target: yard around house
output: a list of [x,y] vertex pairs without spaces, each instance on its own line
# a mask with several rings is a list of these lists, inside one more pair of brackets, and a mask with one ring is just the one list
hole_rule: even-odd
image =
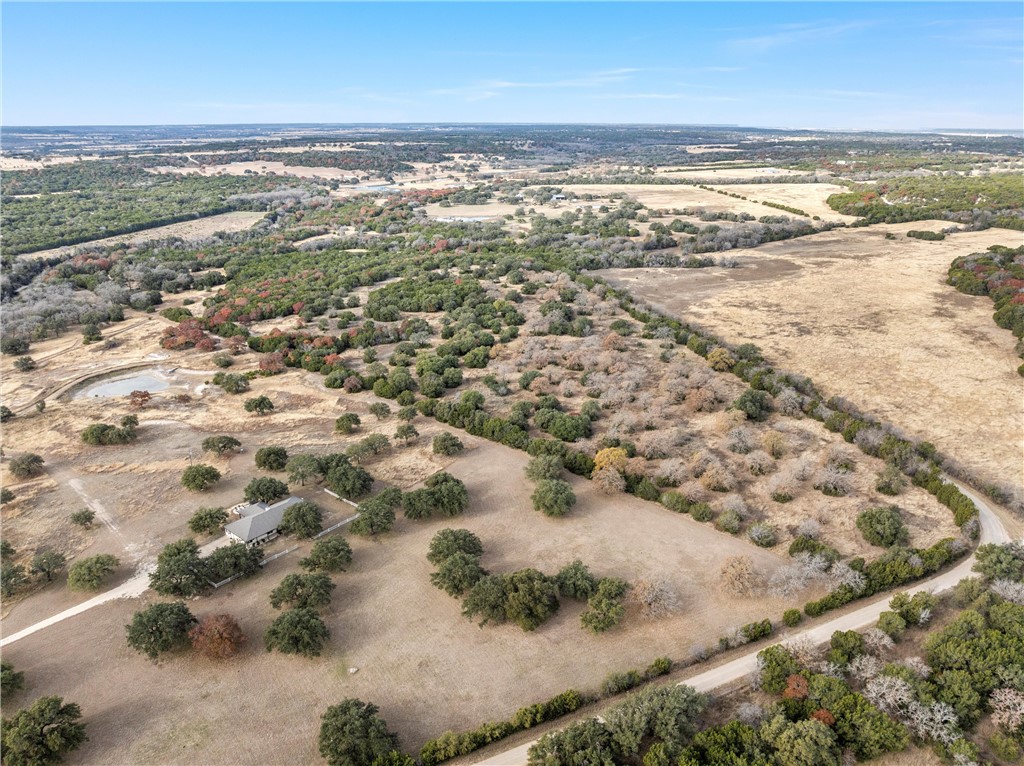
[[[609,672],[646,665],[657,656],[687,657],[695,643],[712,644],[732,627],[782,611],[784,603],[760,598],[732,599],[717,592],[717,571],[726,555],[748,554],[765,573],[782,563],[782,557],[631,496],[608,498],[582,479],[572,481],[580,501],[567,518],[551,520],[531,509],[528,481],[507,481],[521,471],[528,457],[501,445],[469,439],[475,444],[447,469],[466,483],[471,505],[461,518],[416,522],[400,518],[392,533],[371,541],[348,535],[354,551],[352,570],[334,577],[338,585],[325,620],[333,634],[323,657],[311,660],[263,652],[261,635],[274,616],[267,594],[288,571],[295,571],[301,550],[277,560],[253,579],[237,581],[207,597],[187,603],[197,615],[226,612],[236,615],[250,640],[240,656],[223,663],[175,655],[154,664],[131,651],[122,640],[122,627],[136,610],[158,598],[151,592],[141,599],[107,604],[7,646],[4,656],[26,673],[32,695],[56,693],[82,701],[91,739],[68,763],[123,762],[197,763],[269,762],[288,751],[295,762],[313,762],[320,711],[348,696],[372,699],[410,750],[447,729],[468,728],[569,688],[595,688]],[[631,611],[620,628],[602,636],[591,635],[578,623],[582,607],[565,599],[558,614],[532,634],[511,625],[481,627],[461,616],[459,603],[431,585],[425,553],[432,534],[447,526],[471,529],[484,541],[483,566],[498,573],[529,566],[551,573],[580,557],[600,576],[664,577],[678,590],[681,608],[676,616],[647,622]],[[260,730],[274,730],[275,737],[237,739],[223,736],[241,717]],[[65,648],[73,642],[76,661],[69,663]]]

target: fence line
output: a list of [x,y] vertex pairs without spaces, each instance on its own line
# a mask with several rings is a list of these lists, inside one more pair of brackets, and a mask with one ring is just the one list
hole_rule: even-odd
[[313,539],[317,539],[356,519],[361,514],[356,514],[341,521],[340,521],[316,534]]

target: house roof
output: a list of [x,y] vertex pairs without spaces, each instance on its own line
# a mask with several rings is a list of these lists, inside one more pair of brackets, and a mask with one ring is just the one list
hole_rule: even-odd
[[[292,496],[269,506],[262,503],[255,504],[241,510],[240,514],[250,513],[240,519],[225,526],[225,532],[247,543],[260,538],[275,531],[280,525],[284,512],[290,507],[304,501],[299,497]],[[263,506],[262,510],[256,507]]]

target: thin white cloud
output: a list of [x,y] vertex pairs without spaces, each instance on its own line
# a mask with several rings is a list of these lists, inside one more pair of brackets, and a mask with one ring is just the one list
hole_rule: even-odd
[[872,26],[874,22],[865,21],[836,24],[794,24],[777,26],[775,31],[768,34],[742,38],[737,38],[727,41],[727,46],[732,49],[747,52],[765,52],[776,48],[834,38]]
[[463,86],[430,90],[429,95],[453,96],[462,97],[469,101],[477,101],[497,97],[502,91],[522,89],[576,89],[597,88],[627,81],[631,76],[644,70],[637,68],[616,68],[573,77],[544,81],[485,80]]

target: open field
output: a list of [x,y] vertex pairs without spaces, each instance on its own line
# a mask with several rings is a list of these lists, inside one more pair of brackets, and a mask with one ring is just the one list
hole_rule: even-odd
[[774,167],[707,167],[705,168],[667,168],[658,170],[656,175],[674,178],[706,178],[710,179],[721,178],[757,178],[770,176],[805,175],[803,171]]
[[131,233],[103,238],[68,246],[36,251],[19,256],[24,259],[53,257],[72,253],[87,247],[101,247],[119,244],[137,245],[147,242],[166,238],[177,237],[187,240],[195,240],[204,239],[218,233],[233,233],[249,229],[265,217],[266,213],[250,211],[234,211],[147,229]]
[[[735,199],[719,193],[689,185],[590,184],[575,185],[563,184],[562,188],[580,195],[591,194],[605,198],[613,194],[624,194],[651,208],[703,208],[710,212],[747,213],[756,217],[779,214],[792,215],[748,200]],[[741,193],[745,196],[756,198],[755,194],[759,192],[760,186],[751,187],[743,186]]]
[[849,223],[855,221],[856,217],[837,213],[825,203],[829,195],[848,191],[846,187],[834,184],[812,184],[804,183],[790,184],[780,183],[778,184],[759,184],[715,185],[716,189],[745,196],[752,200],[782,204],[804,210],[808,215],[820,217],[825,220],[835,220]]
[[[965,296],[944,284],[947,267],[957,255],[980,251],[993,244],[1020,245],[1021,233],[997,229],[953,235],[937,243],[906,238],[907,229],[942,228],[943,222],[918,222],[836,231],[763,246],[741,255],[739,270],[706,269],[698,272],[661,269],[611,270],[603,275],[671,314],[700,324],[731,342],[755,342],[780,366],[810,375],[829,394],[840,394],[884,419],[936,444],[938,448],[987,478],[1021,484],[1024,410],[1012,335],[991,322],[991,300]],[[885,240],[885,232],[895,233],[897,240]]]

